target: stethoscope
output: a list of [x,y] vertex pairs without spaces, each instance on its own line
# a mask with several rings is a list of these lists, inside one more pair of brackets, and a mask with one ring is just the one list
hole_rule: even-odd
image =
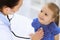
[[[25,39],[30,39],[30,38],[19,36],[18,36],[11,30],[12,33],[15,37]],[[7,17],[9,21],[10,22],[14,16],[13,14],[12,18],[9,19],[9,18],[8,14]]]

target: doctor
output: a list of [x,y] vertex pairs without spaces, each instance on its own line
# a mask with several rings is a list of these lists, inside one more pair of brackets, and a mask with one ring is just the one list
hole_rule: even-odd
[[9,21],[7,17],[8,14],[13,14],[13,12],[16,12],[22,4],[22,0],[0,0],[0,40],[13,40],[13,37],[11,32],[10,25]]
[[[11,29],[10,24],[9,20],[10,21],[8,17],[9,14],[12,14],[16,12],[22,4],[22,0],[0,0],[0,40],[14,40],[15,37],[17,37],[13,31]],[[32,35],[31,33],[31,40],[35,40],[36,39],[36,40],[40,38],[41,37],[42,39],[43,34],[43,30],[39,31],[38,31],[34,34]],[[20,37],[19,35],[19,39],[20,38],[25,38],[25,34],[24,37]],[[22,25],[22,24],[21,23],[21,25]],[[23,32],[23,31],[22,30],[22,32]],[[24,31],[24,33],[25,33],[25,32]],[[16,32],[16,34],[17,34],[17,33]],[[41,35],[41,33],[42,33],[42,34]],[[36,36],[37,36],[38,37],[36,37]],[[28,39],[29,39],[29,38],[28,37]],[[24,40],[25,39],[23,39],[23,40]]]

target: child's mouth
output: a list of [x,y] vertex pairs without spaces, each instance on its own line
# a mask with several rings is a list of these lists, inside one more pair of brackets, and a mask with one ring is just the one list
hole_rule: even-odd
[[41,17],[38,17],[42,20],[45,20]]

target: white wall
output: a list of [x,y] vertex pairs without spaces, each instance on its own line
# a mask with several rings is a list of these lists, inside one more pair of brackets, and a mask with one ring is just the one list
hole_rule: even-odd
[[31,1],[32,0],[23,0],[23,3],[21,7],[18,12],[21,16],[22,15],[29,17],[30,13]]

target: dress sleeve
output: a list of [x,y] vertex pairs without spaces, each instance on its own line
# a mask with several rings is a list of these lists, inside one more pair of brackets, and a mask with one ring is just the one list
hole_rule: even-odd
[[60,33],[60,28],[54,23],[51,29],[51,33],[54,35],[56,35]]
[[54,32],[53,35],[56,35],[60,33],[60,28],[58,27],[56,27],[53,32]]
[[31,26],[35,29],[35,33],[40,27],[40,21],[39,23],[38,18],[34,18],[36,19],[33,19],[33,21],[31,25],[33,25]]
[[5,25],[0,24],[0,40],[13,40],[12,37],[11,33],[8,27]]

